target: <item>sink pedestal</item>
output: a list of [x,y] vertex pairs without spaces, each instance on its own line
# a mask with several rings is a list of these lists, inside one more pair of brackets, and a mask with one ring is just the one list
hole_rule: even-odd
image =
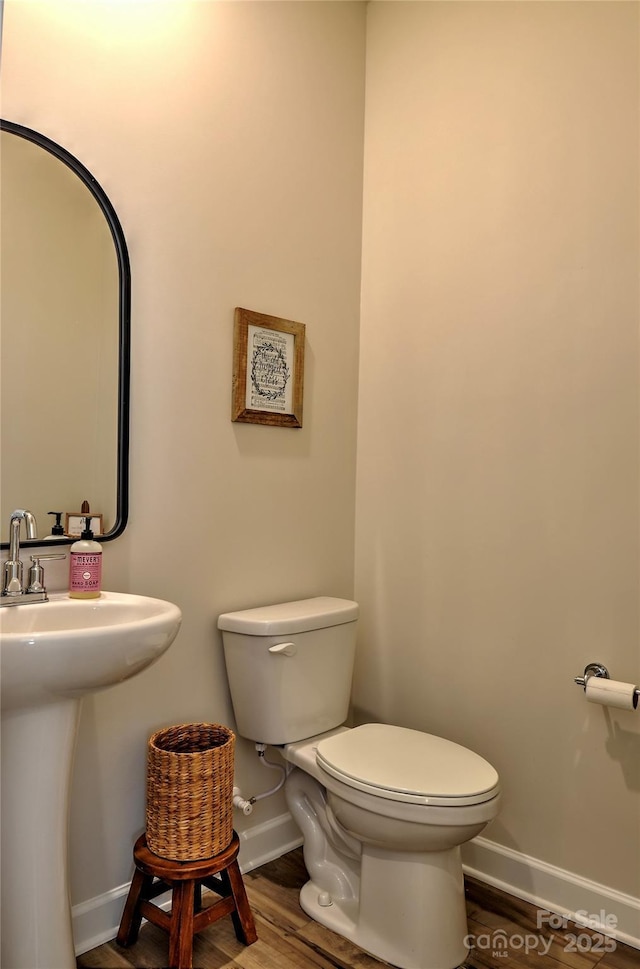
[[163,600],[123,593],[103,592],[99,599],[73,600],[65,593],[52,593],[48,602],[0,608],[1,802],[2,813],[1,874],[2,916],[1,969],[76,969],[69,900],[67,859],[69,799],[74,752],[82,696],[114,686],[144,671],[166,651],[177,635],[181,620],[180,608]]
[[72,932],[67,870],[67,837],[69,797],[76,737],[81,701],[69,699],[32,709],[20,709],[7,712],[2,719],[2,764],[1,768],[2,854],[1,897],[2,928],[0,964],[8,969],[75,969],[76,964]]

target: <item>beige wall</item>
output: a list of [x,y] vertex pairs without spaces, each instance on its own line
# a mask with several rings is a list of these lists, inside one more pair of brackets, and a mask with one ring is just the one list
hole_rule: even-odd
[[[572,679],[589,660],[602,659],[620,679],[638,679],[638,228],[637,3],[398,3],[369,5],[364,233],[357,488],[355,480],[364,69],[364,4],[342,3],[25,4],[11,1],[5,10],[4,116],[42,130],[81,158],[100,180],[120,215],[131,251],[133,280],[132,522],[122,538],[105,548],[106,586],[172,598],[184,609],[184,629],[165,659],[139,679],[84,704],[72,812],[73,900],[82,902],[127,881],[131,843],[143,824],[145,740],[154,727],[188,718],[232,721],[215,619],[222,610],[318,592],[353,595],[353,556],[363,617],[355,688],[356,714],[434,731],[471,746],[495,763],[504,780],[504,811],[486,836],[498,845],[639,897],[638,717],[588,706]],[[304,429],[295,431],[237,425],[229,422],[232,313],[236,304],[302,321],[308,326]],[[251,793],[266,784],[247,745],[238,745],[238,778]],[[254,829],[284,809],[279,799],[262,802],[242,830]],[[354,492],[357,506],[357,554],[354,550]]]
[[486,836],[496,843],[637,898],[640,894],[640,736],[638,715],[590,706],[572,679],[593,659],[606,663],[616,679],[640,681],[638,637],[638,118],[638,5],[634,3],[372,3],[368,15],[362,318],[358,448],[356,591],[364,615],[354,695],[359,714],[439,733],[476,749],[498,768],[504,783],[504,808]]
[[[44,132],[85,162],[117,208],[130,249],[133,288],[132,333],[131,519],[123,538],[104,546],[105,587],[169,598],[183,608],[184,622],[178,641],[158,664],[137,679],[84,702],[70,825],[73,902],[89,900],[130,878],[132,842],[144,826],[144,773],[147,735],[160,725],[203,719],[233,724],[215,618],[230,609],[321,593],[353,595],[355,442],[361,233],[365,6],[347,3],[185,3],[9,3],[4,6],[3,116]],[[235,424],[230,421],[233,310],[238,305],[307,324],[304,427],[300,430]],[[250,746],[238,744],[238,777],[247,795],[273,786],[272,773],[260,768]],[[281,796],[260,803],[250,819],[237,818],[239,829],[259,825],[285,810]]]

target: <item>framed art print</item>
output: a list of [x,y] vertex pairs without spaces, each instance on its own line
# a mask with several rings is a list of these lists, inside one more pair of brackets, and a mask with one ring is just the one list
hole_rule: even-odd
[[303,402],[305,324],[267,315],[236,307],[234,323],[232,421],[289,427],[302,427]]

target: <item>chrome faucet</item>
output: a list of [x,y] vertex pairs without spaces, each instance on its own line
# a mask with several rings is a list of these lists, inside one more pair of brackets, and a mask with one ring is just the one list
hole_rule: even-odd
[[65,558],[64,554],[31,556],[33,564],[29,571],[29,584],[26,589],[23,585],[23,564],[20,558],[20,534],[22,521],[25,521],[26,539],[31,540],[38,538],[35,516],[27,509],[18,509],[11,513],[10,524],[10,544],[8,557],[4,565],[2,590],[0,594],[0,607],[20,604],[47,601],[46,590],[42,582],[43,575],[40,562],[44,560],[59,559]]

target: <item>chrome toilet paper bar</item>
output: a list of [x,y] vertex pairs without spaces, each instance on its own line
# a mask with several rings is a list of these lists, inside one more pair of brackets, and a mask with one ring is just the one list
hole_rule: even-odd
[[587,681],[590,676],[594,676],[609,679],[610,675],[608,669],[603,664],[597,663],[590,663],[585,668],[583,676],[577,676],[573,679],[576,684],[586,688]]
[[[583,675],[574,677],[574,682],[583,688],[589,700],[609,706],[616,706],[628,710],[637,708],[640,697],[640,689],[632,683],[619,683],[609,677],[609,670],[601,663],[588,663],[585,667]],[[594,680],[606,681],[601,687],[595,685]]]

